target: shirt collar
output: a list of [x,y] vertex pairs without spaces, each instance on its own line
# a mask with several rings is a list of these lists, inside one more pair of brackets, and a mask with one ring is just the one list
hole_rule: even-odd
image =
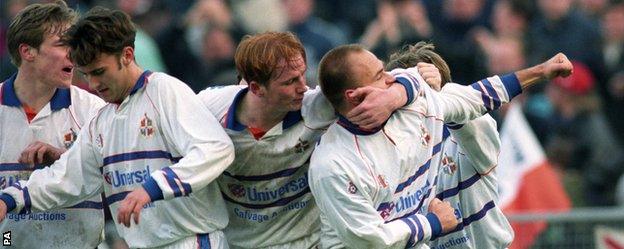
[[356,135],[371,135],[376,133],[384,127],[387,121],[385,122],[380,126],[370,130],[361,128],[357,125],[352,123],[345,117],[337,113],[336,114],[338,118],[338,119],[337,123],[341,126],[348,130],[350,132]]
[[130,95],[132,95],[138,91],[138,90],[144,86],[147,81],[147,78],[153,73],[149,70],[147,70],[143,72],[135,83],[132,89],[131,90]]
[[[2,105],[12,106],[21,108],[22,104],[17,97],[14,86],[15,81],[17,73],[12,76],[6,80],[2,86],[2,91],[1,101]],[[54,111],[69,107],[71,104],[71,96],[69,88],[57,88],[55,92],[50,101],[50,110]]]
[[[249,92],[249,88],[244,88],[239,91],[232,102],[228,110],[225,123],[227,129],[238,131],[242,131],[248,127],[239,122],[236,118],[236,112],[237,108],[242,102],[243,97]],[[287,113],[282,121],[282,128],[287,129],[291,127],[303,119],[301,113],[301,109],[296,111],[291,111]]]

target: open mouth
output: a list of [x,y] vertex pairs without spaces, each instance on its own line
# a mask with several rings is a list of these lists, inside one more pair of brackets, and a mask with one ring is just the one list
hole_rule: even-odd
[[61,70],[67,73],[72,73],[73,69],[73,67],[69,66],[70,67],[65,67]]

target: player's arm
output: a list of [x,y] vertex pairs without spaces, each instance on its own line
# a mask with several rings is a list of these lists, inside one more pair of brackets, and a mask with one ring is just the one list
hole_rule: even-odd
[[[89,137],[88,129],[82,129],[74,145],[67,151],[61,155],[60,159],[50,166],[45,168],[33,171],[28,181],[21,181],[3,190],[0,196],[0,211],[6,207],[6,211],[11,212],[29,213],[32,211],[42,211],[66,207],[74,205],[102,191],[102,179],[96,158],[94,153],[95,149]],[[0,212],[0,216],[3,218],[5,214]]]
[[500,145],[501,143],[497,129],[496,121],[488,114],[487,114],[460,126],[455,129],[450,129],[450,131],[456,141],[477,172],[481,174],[488,174],[498,163],[498,156],[500,152]]
[[[522,90],[529,87],[539,80],[549,79],[560,76],[566,77],[572,72],[572,65],[568,59],[561,53],[541,64],[500,77],[496,76],[490,77],[476,82],[468,86],[464,86],[456,84],[446,84],[440,93],[435,92],[431,93],[431,98],[438,98],[438,104],[444,116],[445,121],[459,124],[463,124],[488,112],[500,108],[501,105],[507,103],[514,97],[520,94]],[[419,91],[423,80],[418,73],[416,68],[400,69],[395,71],[397,80],[407,85],[411,85],[415,91]]]
[[[310,175],[310,188],[321,211],[327,218],[329,224],[337,233],[344,245],[354,248],[404,248],[422,244],[445,231],[449,230],[457,224],[453,211],[448,203],[443,203],[438,200],[430,207],[436,207],[436,214],[430,213],[426,215],[414,214],[387,223],[381,218],[379,213],[373,206],[363,186],[356,186],[346,174],[327,175],[316,171],[315,166],[311,166]],[[328,161],[320,162],[313,158],[311,164],[324,163],[336,163]]]
[[197,95],[200,100],[209,111],[218,119],[220,114],[223,113],[223,110],[229,108],[233,102],[234,98],[245,86],[241,85],[230,85],[228,86],[224,86],[210,87],[203,90],[197,94]]
[[179,152],[182,157],[177,163],[153,172],[150,179],[143,184],[143,188],[139,188],[127,195],[120,205],[118,212],[118,222],[130,227],[130,220],[133,215],[136,224],[139,220],[139,214],[143,206],[148,203],[160,200],[165,200],[188,195],[194,191],[205,187],[220,175],[234,159],[234,148],[232,142],[216,119],[200,101],[190,88],[177,84],[168,84],[171,82],[153,82],[159,90],[147,92],[159,114],[158,117],[161,131],[165,140],[172,146],[171,150]]

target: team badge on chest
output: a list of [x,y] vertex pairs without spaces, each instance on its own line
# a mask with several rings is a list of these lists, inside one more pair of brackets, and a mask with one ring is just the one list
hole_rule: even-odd
[[63,136],[63,143],[66,149],[68,149],[72,146],[75,141],[77,137],[77,135],[73,128],[69,128],[71,129],[66,133]]
[[457,170],[457,166],[453,159],[445,154],[442,160],[443,170],[446,174],[451,175]]
[[428,131],[426,127],[422,124],[420,124],[421,136],[421,142],[423,146],[428,146],[431,140],[431,136]]
[[143,117],[140,121],[140,134],[145,138],[150,138],[154,135],[155,129],[152,119],[149,118],[146,113],[145,113]]
[[297,143],[294,148],[296,153],[302,153],[306,151],[309,147],[310,146],[308,141],[302,140],[299,138]]

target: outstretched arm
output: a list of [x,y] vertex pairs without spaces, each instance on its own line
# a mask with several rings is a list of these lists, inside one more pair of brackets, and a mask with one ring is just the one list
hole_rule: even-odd
[[3,190],[0,196],[0,219],[3,219],[7,212],[15,211],[25,213],[29,213],[32,211],[44,211],[66,207],[74,205],[102,191],[102,179],[97,160],[94,152],[96,150],[91,143],[87,127],[82,130],[75,143],[69,150],[61,155],[60,159],[50,166],[45,168],[33,171],[28,180],[29,181],[21,181]]

